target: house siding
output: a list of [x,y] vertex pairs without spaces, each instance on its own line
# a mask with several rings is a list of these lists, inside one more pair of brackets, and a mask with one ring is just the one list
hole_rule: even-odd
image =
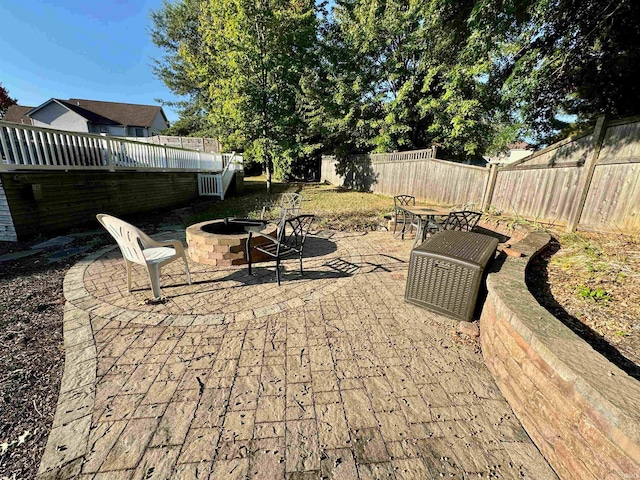
[[165,120],[161,112],[158,112],[155,117],[153,122],[150,127],[148,131],[148,136],[157,135],[164,130],[169,126]]
[[89,127],[85,118],[55,102],[52,102],[30,115],[34,126],[53,128],[61,130],[89,133]]
[[150,136],[148,128],[131,126],[132,127],[127,127],[127,132],[126,136],[129,137],[137,137],[136,133],[136,129],[140,128],[141,130],[142,128],[142,133],[141,137],[146,137]]
[[13,221],[13,219],[2,182],[2,178],[0,176],[0,241],[17,241],[17,236]]

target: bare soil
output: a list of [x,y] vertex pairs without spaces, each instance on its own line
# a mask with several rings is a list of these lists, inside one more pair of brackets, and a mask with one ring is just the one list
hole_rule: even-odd
[[566,234],[551,232],[553,236],[552,244],[533,261],[528,270],[527,282],[532,293],[543,306],[601,353],[630,375],[640,380],[640,239],[632,236],[599,234],[594,233]]

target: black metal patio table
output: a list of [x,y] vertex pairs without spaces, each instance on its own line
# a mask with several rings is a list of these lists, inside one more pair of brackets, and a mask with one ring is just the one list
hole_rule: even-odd
[[451,209],[446,207],[434,206],[403,206],[397,208],[404,212],[403,221],[403,225],[401,233],[401,237],[404,241],[404,236],[406,232],[407,224],[407,218],[411,218],[409,225],[415,225],[417,229],[414,244],[414,248],[417,243],[419,238],[420,240],[422,229],[430,222],[435,222],[435,217],[440,216],[446,216],[450,213]]

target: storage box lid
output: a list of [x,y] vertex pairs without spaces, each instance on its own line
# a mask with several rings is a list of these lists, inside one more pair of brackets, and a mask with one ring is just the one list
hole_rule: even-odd
[[495,252],[499,240],[490,236],[477,233],[447,230],[438,233],[415,249],[416,252],[424,252],[444,258],[448,258],[460,261],[466,263],[474,263],[484,268]]

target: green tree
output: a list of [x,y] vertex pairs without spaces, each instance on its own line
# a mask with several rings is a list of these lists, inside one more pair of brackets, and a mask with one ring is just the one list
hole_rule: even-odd
[[245,146],[245,153],[264,164],[267,176],[267,189],[270,189],[275,164],[278,173],[285,172],[300,150],[300,140],[307,129],[302,117],[301,78],[314,56],[317,24],[314,1],[309,0],[203,0],[201,6],[198,21],[198,48],[179,48],[177,65],[184,66],[187,78],[197,85],[213,129],[220,134],[224,143],[232,147]]
[[18,102],[14,98],[10,97],[7,89],[0,84],[0,119],[3,118],[6,112],[10,106],[15,104]]
[[187,100],[175,102],[169,102],[158,100],[158,102],[175,108],[178,112],[179,116],[178,120],[174,122],[166,129],[162,133],[165,135],[187,136],[208,137],[214,137],[217,136],[209,121],[206,113],[200,105],[192,100]]
[[579,122],[589,120],[604,113],[614,117],[637,115],[640,110],[640,32],[636,24],[640,16],[640,2],[633,0],[478,0],[469,21],[473,33],[467,46],[467,53],[479,62],[491,57],[488,79],[489,88],[498,94],[503,108],[524,126],[525,132],[540,139],[553,134],[561,125],[557,117],[562,114],[576,115]]
[[341,4],[329,14],[325,11],[319,34],[318,61],[302,80],[303,90],[305,98],[305,118],[319,151],[332,153],[342,156],[352,153],[365,153],[371,151],[372,140],[377,135],[372,123],[382,115],[380,102],[375,93],[375,81],[377,77],[374,66],[366,52],[359,51],[351,40],[349,32],[344,22],[334,17],[340,8],[347,10],[352,8],[351,4]]
[[[216,136],[208,119],[206,108],[206,79],[197,75],[197,65],[191,61],[201,55],[200,15],[203,7],[203,0],[181,0],[174,3],[164,0],[162,8],[151,12],[152,26],[150,33],[153,42],[164,51],[162,57],[154,60],[153,69],[157,77],[174,93],[183,99],[174,103],[158,100],[165,105],[176,108],[180,118],[164,133],[172,135]],[[199,62],[204,61],[200,57]]]
[[[426,141],[423,135],[429,120],[422,116],[417,106],[423,75],[421,69],[422,59],[420,55],[424,48],[423,16],[426,2],[406,2],[394,0],[343,0],[337,2],[333,12],[337,32],[333,35],[336,52],[343,51],[356,62],[350,66],[348,62],[341,62],[339,66],[358,69],[355,75],[348,72],[337,72],[335,90],[348,93],[347,99],[358,99],[362,104],[356,112],[364,115],[373,135],[369,140],[369,147],[379,151],[386,151],[422,147]],[[344,113],[352,115],[351,109]]]
[[467,23],[474,5],[472,0],[453,2],[445,0],[413,0],[408,2],[397,0],[338,0],[324,37],[325,51],[323,70],[317,74],[316,83],[322,93],[315,96],[324,100],[324,104],[314,110],[318,125],[322,120],[328,132],[338,139],[351,134],[351,139],[341,144],[355,146],[358,151],[387,151],[426,148],[435,142],[443,146],[453,155],[460,156],[482,153],[490,139],[494,123],[492,118],[496,110],[483,80],[487,66],[464,56],[466,43],[471,32]]

